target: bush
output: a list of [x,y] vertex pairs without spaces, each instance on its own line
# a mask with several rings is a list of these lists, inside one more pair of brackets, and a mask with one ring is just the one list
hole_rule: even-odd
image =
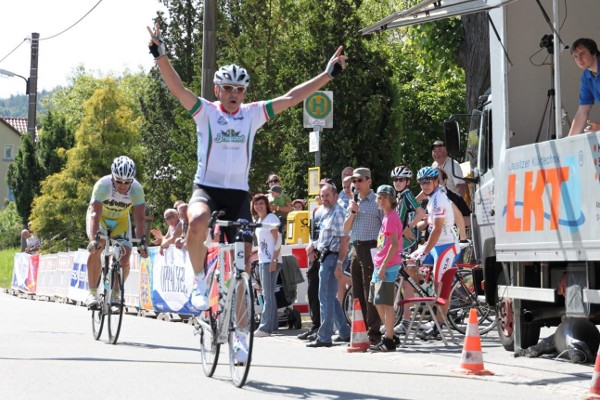
[[20,247],[21,245],[20,238],[22,226],[20,217],[16,210],[16,206],[14,202],[7,202],[7,206],[0,212],[0,248]]

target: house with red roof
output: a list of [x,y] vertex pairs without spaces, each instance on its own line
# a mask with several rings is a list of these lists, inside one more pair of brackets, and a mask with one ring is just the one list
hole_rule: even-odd
[[[14,197],[12,192],[8,187],[7,178],[7,174],[9,166],[14,160],[20,145],[21,136],[27,133],[27,118],[10,118],[0,118],[0,149],[1,153],[0,164],[0,209],[4,208],[6,200],[14,201]],[[37,136],[37,128],[36,130],[36,138]]]

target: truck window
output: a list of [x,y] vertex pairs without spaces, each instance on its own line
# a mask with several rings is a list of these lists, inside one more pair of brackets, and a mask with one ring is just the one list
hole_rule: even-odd
[[482,125],[481,123],[482,131],[482,135],[481,133],[483,143],[481,149],[482,155],[481,172],[482,174],[493,168],[493,164],[492,123],[492,109],[487,109],[483,111]]

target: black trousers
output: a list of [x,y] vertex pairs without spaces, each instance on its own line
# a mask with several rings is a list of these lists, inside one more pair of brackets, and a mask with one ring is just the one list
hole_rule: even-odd
[[354,244],[354,252],[351,265],[352,289],[352,294],[354,299],[358,298],[360,302],[365,322],[366,322],[367,332],[370,342],[378,342],[381,337],[380,329],[381,323],[376,307],[372,303],[368,302],[370,289],[370,284],[374,268],[371,253],[371,248],[376,246],[375,240],[371,245],[364,245]]
[[320,305],[318,292],[319,290],[319,275],[320,263],[318,258],[311,262],[307,271],[307,284],[308,282],[307,292],[309,308],[312,323],[311,330],[315,330],[319,329],[321,323],[320,314]]

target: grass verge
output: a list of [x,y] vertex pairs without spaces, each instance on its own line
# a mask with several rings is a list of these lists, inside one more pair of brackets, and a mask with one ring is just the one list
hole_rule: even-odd
[[16,248],[11,248],[0,251],[0,288],[10,288],[12,280],[14,259],[14,254],[20,249]]

